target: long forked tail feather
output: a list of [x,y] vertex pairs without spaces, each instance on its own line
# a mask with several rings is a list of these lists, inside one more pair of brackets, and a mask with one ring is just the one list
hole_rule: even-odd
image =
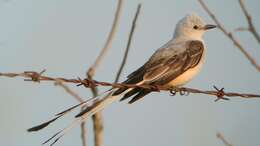
[[43,145],[48,143],[52,140],[54,141],[49,145],[51,146],[53,145],[61,138],[75,126],[80,120],[78,117],[77,119],[73,120],[67,127],[59,131],[52,136],[41,144]]
[[88,106],[90,104],[91,107],[95,102],[96,99],[97,101],[98,97],[106,93],[110,91],[112,89],[108,90],[100,94],[99,95],[99,96],[95,97],[93,97],[76,105],[69,108],[63,111],[56,114],[55,114],[54,118],[51,119],[46,122],[40,124],[36,126],[32,127],[26,130],[29,132],[35,132],[43,129],[48,126],[48,125],[52,123],[58,119],[69,113],[78,107]]
[[[53,145],[61,138],[67,133],[74,127],[75,127],[77,123],[80,123],[84,121],[90,116],[100,111],[115,101],[120,97],[120,95],[124,94],[132,90],[133,90],[133,88],[129,88],[120,94],[112,96],[115,91],[116,90],[111,89],[104,92],[97,97],[99,98],[92,98],[79,104],[74,106],[55,115],[56,117],[44,123],[34,127],[33,127],[27,130],[30,132],[33,131],[37,131],[44,128],[45,127],[59,118],[70,112],[74,109],[80,106],[86,106],[86,108],[75,116],[75,118],[68,126],[56,133],[51,137],[44,142],[42,143],[45,144],[46,144],[52,141],[51,146]],[[101,97],[99,96],[106,94],[105,96]],[[141,84],[143,82],[141,82],[137,84]]]
[[103,109],[110,104],[116,100],[117,100],[120,95],[115,96],[111,96],[113,92],[114,91],[112,91],[107,94],[107,95],[100,99],[95,101],[94,102],[91,106],[89,106],[84,110],[80,112],[80,113],[75,116],[75,118],[68,126],[56,133],[51,137],[44,142],[43,143],[43,144],[50,143],[48,142],[53,141],[50,145],[52,146],[53,145],[61,138],[66,134],[74,127],[78,124],[76,123],[80,123],[84,121],[90,116]]

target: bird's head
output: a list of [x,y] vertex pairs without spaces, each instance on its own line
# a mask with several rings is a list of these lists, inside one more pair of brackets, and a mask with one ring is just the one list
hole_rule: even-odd
[[198,14],[193,13],[186,16],[179,21],[176,26],[175,31],[174,37],[176,38],[179,37],[189,37],[193,39],[200,39],[202,38],[204,33],[208,30],[216,27],[216,25],[208,24],[205,23],[202,18],[197,15]]

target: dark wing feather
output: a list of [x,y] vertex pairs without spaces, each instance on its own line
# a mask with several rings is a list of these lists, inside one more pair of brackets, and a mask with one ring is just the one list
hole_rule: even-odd
[[[152,62],[148,62],[138,69],[129,75],[127,80],[122,83],[129,84],[135,84],[144,80],[145,84],[158,85],[163,85],[173,80],[181,74],[191,68],[195,67],[199,62],[202,56],[204,48],[203,43],[200,41],[195,40],[187,43],[186,44],[186,50],[178,54],[173,54],[173,56],[171,57],[167,57],[161,58]],[[134,95],[136,96],[130,100],[129,103],[132,103],[145,96],[145,95],[150,93],[152,91],[146,90],[148,89],[134,88],[136,89],[131,90],[125,94],[125,96],[120,100],[124,100]],[[113,93],[113,95],[118,95],[124,92],[128,88],[120,88]]]
[[[145,65],[144,65],[138,69],[130,74],[129,76],[128,74],[128,79],[121,83],[126,84],[135,84],[143,80],[143,76],[145,72]],[[129,88],[122,87],[124,88],[120,88],[113,93],[112,96],[114,96],[118,95],[122,93]]]
[[142,98],[146,95],[150,93],[152,91],[145,89],[141,89],[138,94],[133,97],[128,103],[131,104],[137,101]]
[[[154,79],[153,77],[149,76],[148,77],[149,73],[148,71],[144,76],[144,80],[146,80],[151,83],[148,84],[161,85],[163,85],[168,83],[173,80],[184,72],[194,67],[199,63],[203,53],[204,47],[203,48],[203,43],[200,41],[189,41],[191,42],[187,43],[187,49],[183,52],[179,54],[174,56],[166,61],[164,64],[164,66],[168,66],[170,68],[163,74],[159,76],[161,77]],[[157,72],[156,69],[154,70],[150,70],[150,72]]]
[[122,101],[138,93],[141,89],[142,88],[135,88],[131,90],[125,94],[124,95],[120,100],[121,101]]

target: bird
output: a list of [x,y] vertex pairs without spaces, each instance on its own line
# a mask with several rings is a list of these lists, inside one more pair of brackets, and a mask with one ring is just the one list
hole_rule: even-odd
[[[128,84],[159,86],[167,88],[174,87],[180,87],[186,84],[198,74],[202,67],[205,61],[206,49],[203,39],[204,33],[211,29],[218,27],[212,24],[206,24],[202,18],[195,13],[191,13],[182,18],[176,25],[173,37],[165,44],[154,52],[154,54],[140,67],[129,75],[128,75],[126,80],[121,83]],[[151,92],[151,90],[139,87],[130,88],[124,87],[119,88],[113,88],[104,92],[105,96],[101,97],[94,97],[55,115],[53,119],[28,129],[29,132],[38,131],[48,126],[48,125],[74,109],[81,106],[86,106],[86,108],[77,114],[71,124],[55,134],[42,144],[45,144],[52,140],[51,146],[55,143],[73,127],[78,123],[83,121],[90,116],[101,110],[102,110],[113,102],[118,100],[122,101],[131,98],[128,103],[130,104],[135,103]]]

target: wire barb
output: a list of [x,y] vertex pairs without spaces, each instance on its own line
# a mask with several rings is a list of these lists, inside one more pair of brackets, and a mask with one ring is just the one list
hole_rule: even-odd
[[218,92],[216,93],[217,99],[214,101],[216,102],[222,99],[223,100],[229,100],[229,98],[225,98],[224,96],[225,96],[224,88],[222,88],[220,89],[215,86],[212,87]]
[[40,83],[40,78],[43,73],[46,72],[46,69],[43,69],[42,71],[38,73],[39,72],[31,71],[24,71],[25,74],[31,74],[30,77],[32,79],[24,79],[24,81],[32,81]]
[[[98,86],[102,86],[116,88],[123,88],[121,87],[130,88],[141,88],[150,90],[151,92],[168,91],[170,92],[172,96],[176,95],[177,91],[178,92],[182,95],[189,95],[190,93],[199,94],[204,94],[214,96],[218,98],[217,101],[221,99],[224,100],[228,100],[230,99],[226,97],[235,97],[248,98],[246,99],[253,98],[260,98],[260,95],[256,94],[250,94],[231,92],[224,92],[224,88],[219,89],[215,86],[213,86],[215,90],[201,90],[192,88],[182,87],[173,87],[169,88],[161,86],[149,85],[144,84],[142,85],[130,84],[116,83],[102,82],[95,80],[90,80],[86,78],[83,80],[79,78],[75,79],[71,79],[61,78],[62,77],[56,78],[47,76],[43,76],[39,74],[37,74],[37,80],[42,81],[51,81],[55,82],[59,80],[63,82],[72,83],[76,84],[77,86],[84,85],[85,88],[91,88],[92,86],[96,87]],[[0,71],[0,76],[2,76],[12,78],[17,77],[32,78],[36,75],[31,73],[34,71],[30,72],[20,73],[1,73]],[[32,81],[34,80],[29,80]]]

